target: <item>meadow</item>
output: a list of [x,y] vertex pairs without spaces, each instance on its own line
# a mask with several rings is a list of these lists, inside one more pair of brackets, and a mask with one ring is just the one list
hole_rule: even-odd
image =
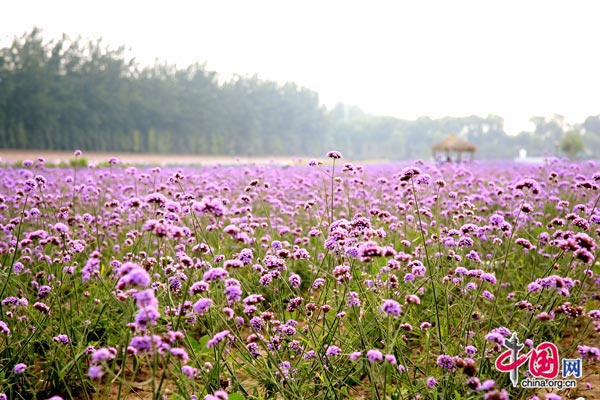
[[[388,399],[541,399],[600,398],[598,333],[600,329],[600,268],[596,260],[600,230],[600,170],[596,163],[549,159],[542,165],[467,163],[433,164],[429,163],[360,165],[346,162],[338,151],[330,151],[326,157],[295,166],[255,165],[183,167],[142,167],[124,164],[114,157],[95,167],[78,162],[78,151],[70,167],[50,167],[42,157],[3,167],[0,172],[0,399]],[[576,380],[576,387],[526,388],[523,382],[530,377],[546,383]],[[563,370],[564,360],[581,362],[580,369]],[[518,358],[509,358],[510,346],[519,347]],[[498,369],[517,359],[520,367]]]

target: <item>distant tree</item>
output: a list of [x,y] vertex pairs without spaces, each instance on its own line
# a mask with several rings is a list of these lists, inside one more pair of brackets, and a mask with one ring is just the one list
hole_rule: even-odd
[[576,132],[570,131],[563,135],[560,143],[560,147],[563,152],[570,158],[574,157],[585,149],[585,144],[583,139],[581,135]]
[[[332,148],[338,149],[349,159],[430,159],[432,145],[452,133],[478,146],[478,159],[507,159],[515,157],[522,147],[532,156],[541,156],[561,150],[572,156],[583,150],[583,137],[587,154],[600,158],[600,115],[590,116],[582,125],[568,126],[561,115],[533,117],[535,131],[512,136],[505,134],[502,117],[493,115],[437,118],[423,117],[411,121],[385,116],[371,115],[355,106],[339,103],[329,110],[322,105],[316,92],[292,83],[282,84],[252,76],[236,76],[225,82],[219,80],[216,72],[208,71],[203,64],[194,64],[182,69],[160,61],[151,66],[141,66],[125,55],[124,48],[110,48],[100,40],[90,41],[65,36],[51,41],[44,41],[41,30],[36,29],[0,47],[0,148],[30,148],[64,150],[130,151],[244,155],[253,156],[289,155],[317,156]],[[566,130],[573,130],[574,134],[562,135]]]

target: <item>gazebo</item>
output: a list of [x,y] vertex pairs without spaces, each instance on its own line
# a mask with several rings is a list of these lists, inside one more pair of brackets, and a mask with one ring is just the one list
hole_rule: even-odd
[[436,160],[440,158],[440,153],[444,153],[445,160],[451,161],[451,153],[456,153],[456,160],[461,162],[462,153],[470,153],[470,160],[472,161],[474,157],[474,154],[477,150],[477,146],[464,140],[459,138],[456,135],[452,134],[449,137],[442,141],[433,145],[432,148],[433,155]]

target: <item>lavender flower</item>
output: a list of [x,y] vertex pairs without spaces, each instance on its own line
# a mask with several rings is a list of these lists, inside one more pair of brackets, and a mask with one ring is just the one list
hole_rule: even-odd
[[437,364],[441,367],[450,370],[454,370],[456,364],[452,356],[446,355],[439,355],[437,359]]
[[117,284],[117,289],[123,290],[127,287],[132,286],[146,287],[151,283],[151,279],[148,273],[142,267],[136,266],[123,276],[119,280]]
[[384,357],[386,362],[387,362],[392,365],[396,365],[397,363],[396,357],[392,354],[386,354]]
[[101,348],[96,350],[95,350],[92,355],[91,360],[92,363],[99,363],[105,361],[114,359],[117,354],[117,350],[114,348]]
[[437,380],[432,376],[431,376],[426,379],[426,385],[430,388],[432,388],[436,386],[437,384]]
[[292,288],[299,288],[301,284],[301,279],[299,275],[294,273],[292,273],[289,277],[289,282]]
[[13,370],[15,375],[17,375],[23,373],[27,367],[27,365],[23,363],[19,363],[15,365]]
[[219,343],[226,339],[230,335],[230,331],[229,330],[226,330],[219,332],[212,337],[207,343],[206,347],[209,348],[213,348]]
[[171,348],[170,351],[173,356],[178,359],[184,364],[188,362],[189,361],[189,357],[185,349],[181,348]]
[[0,332],[4,333],[6,336],[10,336],[11,335],[11,331],[8,326],[5,322],[0,320]]
[[195,303],[194,303],[193,307],[194,311],[198,314],[203,314],[207,312],[212,305],[213,304],[213,300],[209,298],[201,298]]
[[88,372],[87,374],[90,379],[95,380],[100,379],[104,374],[103,369],[101,365],[93,365],[89,367]]
[[347,303],[348,307],[360,307],[361,305],[361,303],[357,293],[352,291],[348,293],[348,298]]
[[225,269],[218,267],[211,269],[204,274],[202,280],[208,282],[215,280],[222,280],[226,279],[229,275],[229,274]]
[[204,400],[228,400],[228,396],[227,392],[220,390],[219,390],[210,395],[210,394],[204,397]]
[[61,344],[68,345],[70,342],[69,338],[68,336],[64,334],[60,334],[60,335],[53,337],[53,340],[58,343],[63,343]]
[[388,299],[384,299],[381,308],[382,312],[392,316],[397,317],[401,314],[402,310],[401,306],[397,301]]
[[337,356],[341,355],[342,351],[341,348],[331,345],[333,346],[328,346],[325,354],[327,355],[325,356]]
[[382,361],[383,359],[383,355],[380,350],[374,349],[372,349],[367,351],[366,356],[369,361],[373,363],[375,362]]
[[182,373],[189,379],[193,379],[197,374],[198,373],[198,369],[187,365],[183,365],[181,369]]
[[330,151],[327,153],[327,157],[335,159],[340,159],[342,158],[342,154],[338,151]]

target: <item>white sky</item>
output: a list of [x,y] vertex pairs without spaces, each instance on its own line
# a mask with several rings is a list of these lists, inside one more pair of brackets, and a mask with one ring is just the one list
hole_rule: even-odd
[[127,46],[140,62],[151,63],[157,58],[184,67],[196,61],[204,62],[224,79],[235,73],[283,82],[292,81],[317,91],[323,103],[331,107],[338,101],[356,105],[371,113],[411,119],[426,115],[430,117],[498,114],[505,118],[505,128],[510,134],[529,128],[529,116],[562,114],[572,122],[581,122],[587,116],[600,114],[600,22],[600,1],[472,0],[411,1],[258,0],[170,1],[103,0],[0,0],[0,44],[7,45],[14,36],[29,32],[34,25],[40,27],[48,38],[65,33],[72,37],[103,38],[106,44]]

